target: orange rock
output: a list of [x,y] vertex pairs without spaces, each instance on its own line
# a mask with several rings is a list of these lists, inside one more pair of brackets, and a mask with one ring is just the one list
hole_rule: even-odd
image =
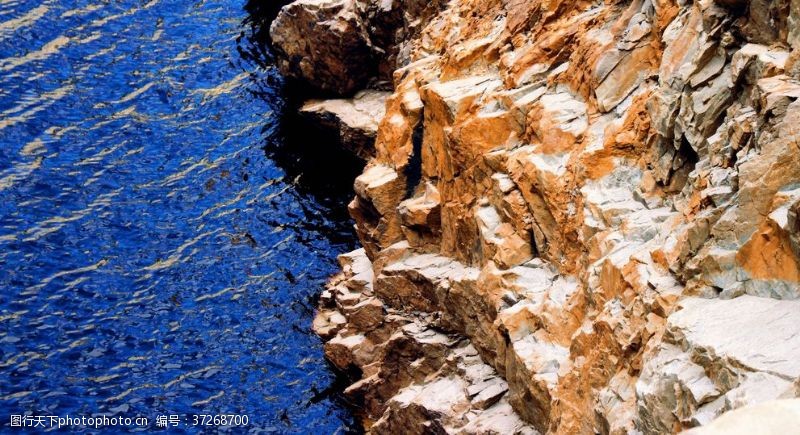
[[[800,326],[770,313],[791,313],[800,292],[800,147],[800,85],[797,81],[797,24],[800,11],[792,0],[676,1],[467,0],[452,2],[427,19],[401,49],[408,62],[394,73],[394,89],[377,132],[375,156],[357,182],[351,211],[371,266],[374,295],[335,284],[317,321],[320,333],[332,338],[326,348],[332,361],[361,366],[365,378],[348,391],[363,398],[375,434],[399,430],[483,433],[488,420],[470,414],[495,409],[484,416],[510,415],[508,429],[546,433],[668,433],[706,423],[734,406],[770,399],[776,390],[790,394],[794,365],[777,377],[768,366],[779,362],[758,356],[776,350],[791,354]],[[472,381],[465,367],[477,367],[502,381]],[[753,371],[737,363],[739,357],[765,364]],[[346,279],[355,288],[368,288],[363,275]],[[769,340],[773,332],[789,343],[786,351]],[[728,332],[748,341],[746,348],[725,337]],[[772,318],[782,329],[774,331],[758,317]],[[448,397],[428,397],[439,387]],[[702,349],[724,350],[725,359]],[[343,325],[331,305],[348,320]]]

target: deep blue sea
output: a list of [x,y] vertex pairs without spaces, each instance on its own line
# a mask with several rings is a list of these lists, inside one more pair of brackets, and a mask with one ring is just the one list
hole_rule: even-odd
[[[336,268],[335,256],[353,247],[354,239],[345,211],[354,164],[323,143],[289,127],[283,80],[271,66],[264,35],[274,1],[216,0],[0,0],[0,432],[11,428],[11,415],[149,417],[152,431],[157,415],[179,415],[182,423],[170,431],[217,431],[215,427],[197,428],[187,423],[191,415],[242,414],[249,416],[247,431],[266,433],[343,433],[355,423],[337,392],[335,376],[323,359],[321,343],[310,331],[316,295]],[[138,428],[105,428],[113,432]]]

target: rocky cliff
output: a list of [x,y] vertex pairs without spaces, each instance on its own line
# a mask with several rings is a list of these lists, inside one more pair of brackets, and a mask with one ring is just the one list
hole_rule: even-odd
[[373,433],[672,433],[709,423],[730,409],[800,394],[800,136],[800,0],[495,0],[407,1],[299,0],[284,8],[270,29],[283,72],[342,100],[309,103],[303,111],[341,130],[343,139],[369,162],[355,184],[355,198],[349,207],[364,249],[341,256],[343,271],[324,292],[314,329],[326,340],[325,353],[335,365],[361,375],[345,392],[362,406],[365,426]]

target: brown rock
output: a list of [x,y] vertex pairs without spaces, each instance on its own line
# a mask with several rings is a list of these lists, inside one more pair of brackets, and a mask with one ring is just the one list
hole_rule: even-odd
[[302,80],[322,91],[342,95],[347,95],[363,87],[375,69],[372,50],[369,38],[355,0],[298,0],[283,7],[270,28],[270,34],[273,46],[277,53],[278,64],[283,74]]
[[381,68],[402,64],[393,74],[394,92],[386,100],[386,113],[376,130],[375,154],[355,184],[356,198],[350,207],[364,251],[343,257],[343,273],[329,285],[316,326],[327,337],[326,354],[339,366],[358,365],[365,377],[347,391],[365,405],[373,433],[528,433],[673,433],[703,424],[736,407],[800,394],[794,353],[800,331],[794,300],[800,297],[800,137],[797,26],[800,2],[743,0],[591,2],[465,0],[426,7],[411,1],[404,16],[395,2],[364,2],[370,35],[382,45],[405,38]]

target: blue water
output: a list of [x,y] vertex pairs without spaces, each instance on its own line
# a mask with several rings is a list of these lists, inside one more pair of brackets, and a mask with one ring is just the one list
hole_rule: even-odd
[[311,153],[292,154],[281,120],[286,109],[280,76],[269,65],[269,54],[262,47],[265,24],[244,9],[244,0],[189,1],[167,0],[0,0],[0,429],[10,427],[10,415],[108,415],[155,418],[160,414],[248,414],[249,430],[282,433],[340,433],[353,425],[353,419],[335,392],[335,377],[324,361],[320,342],[310,331],[315,296],[336,268],[335,255],[353,246],[350,224],[343,215],[346,191],[325,181],[320,171],[332,165]]

